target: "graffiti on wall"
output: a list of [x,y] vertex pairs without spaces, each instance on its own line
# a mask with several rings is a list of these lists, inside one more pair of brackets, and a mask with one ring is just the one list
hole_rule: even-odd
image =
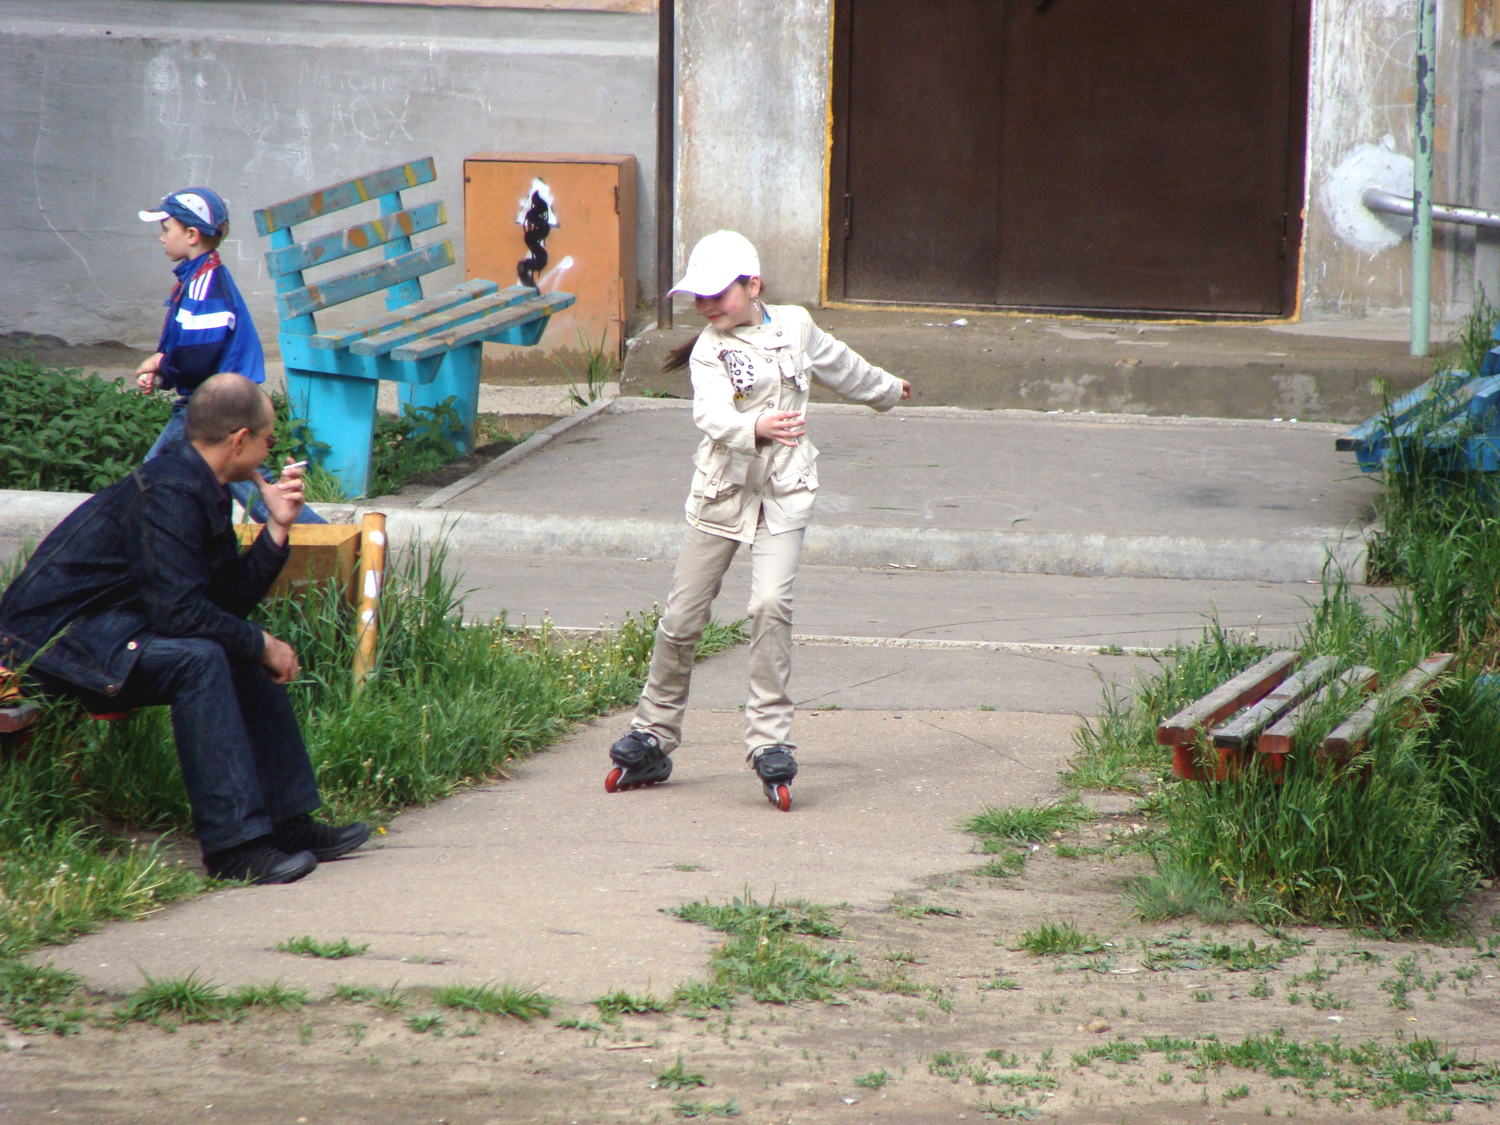
[[554,209],[553,193],[543,179],[534,178],[529,194],[520,201],[521,210],[515,221],[523,227],[523,239],[530,253],[517,264],[517,274],[520,285],[539,289],[537,275],[545,270],[548,260],[545,242],[552,229],[561,226]]

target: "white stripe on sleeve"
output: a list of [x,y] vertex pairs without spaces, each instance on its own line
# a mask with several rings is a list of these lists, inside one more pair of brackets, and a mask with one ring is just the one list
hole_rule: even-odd
[[220,328],[233,328],[235,324],[235,313],[229,310],[198,314],[179,308],[176,319],[179,325],[186,331],[215,329]]

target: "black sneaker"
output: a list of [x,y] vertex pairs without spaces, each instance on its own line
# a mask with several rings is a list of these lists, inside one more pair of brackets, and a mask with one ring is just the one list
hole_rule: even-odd
[[206,856],[205,865],[210,876],[221,880],[242,882],[252,885],[285,884],[295,882],[313,871],[317,865],[317,858],[310,852],[302,849],[290,854],[276,847],[269,836],[264,837]]
[[305,814],[274,825],[272,839],[275,846],[286,852],[308,851],[320,862],[337,859],[360,847],[369,839],[370,829],[363,823],[336,826],[313,820],[310,815]]

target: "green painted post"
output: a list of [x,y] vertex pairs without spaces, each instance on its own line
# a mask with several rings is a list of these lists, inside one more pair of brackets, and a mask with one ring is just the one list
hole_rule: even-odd
[[1418,0],[1418,32],[1415,63],[1415,95],[1416,129],[1414,158],[1411,319],[1410,330],[1410,355],[1425,356],[1429,353],[1432,249],[1432,203],[1436,28],[1436,0]]

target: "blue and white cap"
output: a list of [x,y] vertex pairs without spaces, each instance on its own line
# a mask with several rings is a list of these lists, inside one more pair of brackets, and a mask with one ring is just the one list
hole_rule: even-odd
[[229,225],[228,207],[223,198],[209,188],[191,187],[166,195],[157,210],[142,210],[138,213],[141,220],[147,222],[159,222],[169,217],[176,219],[185,226],[195,228],[208,235],[221,237],[228,233]]

